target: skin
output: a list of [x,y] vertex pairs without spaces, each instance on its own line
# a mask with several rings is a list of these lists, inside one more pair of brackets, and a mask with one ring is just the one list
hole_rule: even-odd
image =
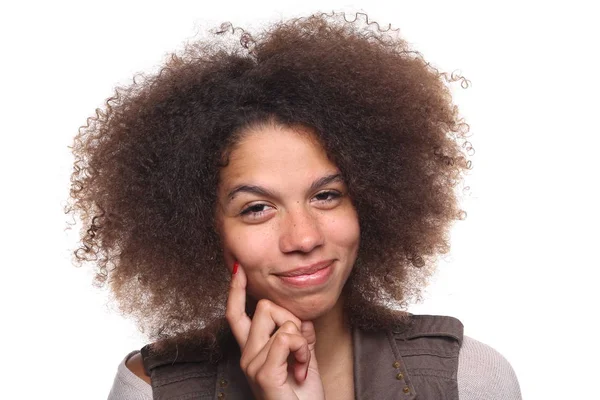
[[[221,170],[216,217],[227,267],[232,271],[235,262],[237,273],[232,275],[226,316],[242,352],[240,363],[257,399],[320,399],[353,398],[352,342],[350,328],[344,316],[342,291],[356,259],[360,233],[357,214],[339,170],[330,160],[311,132],[263,124],[246,131],[229,156],[229,164]],[[302,288],[290,286],[278,274],[326,260],[331,262],[331,274],[324,283]],[[246,301],[257,302],[252,320],[245,312]],[[130,359],[133,368],[142,361],[136,355]]]
[[[267,125],[263,125],[246,132],[242,140],[231,152],[228,166],[222,169],[218,193],[219,203],[217,219],[224,246],[224,256],[228,267],[237,262],[241,265],[232,280],[227,310],[227,319],[242,351],[241,365],[257,397],[285,399],[353,398],[352,390],[339,388],[353,388],[351,338],[350,329],[344,318],[341,292],[356,260],[360,233],[357,214],[340,173],[310,132]],[[289,287],[277,274],[322,261],[332,260],[332,274],[324,284],[306,288]],[[252,321],[245,313],[246,298],[259,300]],[[260,193],[247,187],[260,187],[270,193]],[[290,355],[294,361],[287,363]]]
[[[358,218],[338,169],[308,132],[298,133],[294,130],[267,125],[250,131],[231,153],[229,165],[221,170],[220,183],[218,191],[219,204],[217,218],[224,247],[224,258],[230,269],[237,260],[243,267],[248,279],[247,293],[254,299],[268,299],[286,309],[302,320],[315,320],[329,311],[339,302],[342,290],[356,259],[359,243],[359,231]],[[333,260],[333,276],[324,287],[302,290],[293,290],[275,275],[324,260]],[[231,192],[241,186],[257,186],[272,192],[272,196],[254,193],[243,189],[230,196]],[[320,187],[310,187],[321,178],[338,176]]]

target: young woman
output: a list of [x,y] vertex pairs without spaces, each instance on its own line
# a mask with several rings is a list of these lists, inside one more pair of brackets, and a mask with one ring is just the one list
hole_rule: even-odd
[[109,399],[223,398],[246,399],[360,399],[383,398],[420,399],[520,399],[519,386],[510,365],[493,349],[462,335],[462,323],[451,317],[412,315],[403,310],[419,294],[434,268],[437,255],[448,251],[448,228],[461,214],[454,190],[469,166],[465,129],[442,78],[449,78],[430,66],[392,30],[382,31],[376,23],[347,22],[339,16],[322,14],[280,23],[254,38],[242,31],[238,47],[220,39],[239,33],[225,24],[212,41],[190,43],[183,54],[173,55],[157,75],[143,77],[127,88],[119,88],[76,138],[71,208],[84,222],[81,248],[75,254],[80,261],[94,261],[98,267],[97,283],[108,282],[123,311],[134,315],[153,343],[127,355],[120,366]]

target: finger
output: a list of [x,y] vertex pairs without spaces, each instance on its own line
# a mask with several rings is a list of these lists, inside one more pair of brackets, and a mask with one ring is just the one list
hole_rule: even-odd
[[229,324],[233,334],[242,352],[246,345],[252,322],[246,312],[246,291],[247,279],[242,266],[238,264],[236,273],[232,274],[227,303],[226,312],[226,318]]
[[316,332],[314,326],[314,324],[310,321],[302,321],[300,329],[302,334],[307,340],[310,349],[312,350],[315,348],[316,344]]
[[307,342],[303,336],[295,334],[282,333],[275,335],[269,350],[264,364],[261,370],[268,374],[271,371],[276,371],[283,368],[287,371],[288,365],[288,358],[291,353],[295,360],[293,368],[294,372],[294,376],[297,382],[302,382],[306,377],[306,373],[311,357]]
[[[308,345],[310,359],[306,364],[306,370],[300,371],[304,373],[304,380],[308,374],[309,368],[318,369],[317,361],[315,353],[316,343],[316,333],[314,325],[311,321],[302,321],[301,326],[301,333],[303,337],[307,340],[307,347]],[[295,372],[296,374],[299,372]]]
[[270,339],[275,329],[279,327],[283,327],[287,322],[293,323],[295,328],[295,333],[301,334],[300,330],[301,320],[287,310],[266,299],[261,299],[257,304],[253,317],[249,333],[247,339],[245,350],[251,359],[255,357]]
[[249,375],[254,376],[257,371],[262,368],[268,355],[270,348],[277,335],[286,334],[295,335],[302,337],[301,333],[297,326],[292,321],[287,321],[270,337],[262,348],[255,354],[250,354],[249,350],[251,346],[249,338],[245,353],[243,353],[240,362],[241,366]]

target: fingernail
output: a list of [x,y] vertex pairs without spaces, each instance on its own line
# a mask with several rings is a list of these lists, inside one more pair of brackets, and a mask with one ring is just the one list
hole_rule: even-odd
[[234,262],[233,266],[232,275],[235,275],[237,272],[239,267],[239,263],[237,262],[238,261]]

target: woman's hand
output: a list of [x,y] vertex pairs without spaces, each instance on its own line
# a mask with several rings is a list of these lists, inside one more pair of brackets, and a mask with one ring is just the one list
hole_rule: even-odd
[[318,370],[315,352],[316,334],[312,322],[303,322],[287,310],[266,299],[259,300],[252,320],[245,312],[247,278],[242,268],[238,267],[237,273],[233,275],[227,305],[226,318],[239,345],[242,353],[240,364],[256,397],[265,400],[319,400],[325,398],[323,384]]

